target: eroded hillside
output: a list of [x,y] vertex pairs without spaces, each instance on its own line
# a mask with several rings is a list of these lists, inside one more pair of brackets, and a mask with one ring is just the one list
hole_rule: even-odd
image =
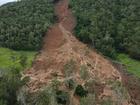
[[[72,14],[71,10],[69,9],[69,5],[68,0],[60,0],[59,2],[55,4],[55,13],[58,18],[58,23],[54,24],[48,31],[45,38],[44,39],[44,43],[42,49],[36,58],[31,69],[27,70],[25,73],[25,75],[30,77],[31,79],[29,83],[28,84],[29,92],[34,93],[41,90],[45,87],[50,85],[54,79],[58,81],[59,81],[59,86],[58,84],[57,90],[66,91],[69,95],[69,102],[66,103],[69,105],[80,105],[82,97],[77,94],[76,93],[77,86],[82,86],[84,90],[85,88],[86,94],[83,95],[88,99],[93,98],[87,104],[88,105],[104,105],[103,102],[107,102],[109,99],[109,102],[113,104],[110,105],[134,105],[131,103],[131,99],[128,93],[122,84],[122,79],[121,75],[118,71],[112,64],[109,60],[105,59],[102,55],[98,54],[96,51],[89,48],[87,46],[76,39],[73,34],[73,30],[76,24],[76,20]],[[73,89],[70,89],[70,86],[69,81],[73,81],[75,84]],[[93,97],[95,96],[95,100]]]

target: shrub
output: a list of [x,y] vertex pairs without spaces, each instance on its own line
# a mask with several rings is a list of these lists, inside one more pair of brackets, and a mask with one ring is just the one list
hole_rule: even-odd
[[57,3],[61,0],[53,0],[53,3]]
[[57,90],[60,84],[60,81],[56,80],[58,79],[53,79],[51,85],[51,87],[55,90]]
[[74,80],[73,79],[69,79],[64,81],[66,86],[70,89],[74,89],[74,88],[76,84]]
[[23,54],[21,54],[19,59],[21,60],[19,62],[23,69],[24,68],[27,66],[27,56]]
[[7,102],[1,99],[0,100],[0,105],[7,105]]
[[66,77],[72,76],[75,69],[76,69],[75,60],[74,62],[71,58],[71,60],[67,62],[64,66],[64,73]]
[[33,99],[30,95],[31,99],[30,101],[29,99],[29,104],[32,105],[59,105],[57,104],[56,95],[56,90],[50,85],[44,89],[43,90],[38,92],[39,93],[35,93],[35,96],[33,93],[32,97],[33,95]]
[[24,83],[21,79],[21,76],[19,71],[21,71],[15,68],[10,69],[12,70],[7,70],[1,71],[1,75],[2,74],[0,78],[0,104],[7,105],[17,105],[17,92],[19,89],[20,88],[25,84],[25,80]]
[[95,91],[95,89],[96,81],[92,79],[88,80],[85,84],[85,87],[90,93],[94,93]]
[[56,92],[56,97],[58,105],[59,104],[66,105],[69,101],[69,97],[67,92],[61,91],[60,90]]
[[68,105],[69,103],[69,94],[67,92],[60,90],[57,89],[57,90],[52,87],[52,85],[47,86],[44,90],[43,88],[43,90],[38,92],[38,93],[31,94],[29,97],[30,98],[28,102],[28,105]]
[[83,80],[85,80],[89,78],[89,74],[87,69],[89,69],[84,65],[82,65],[80,69],[80,75]]
[[86,97],[82,97],[80,100],[80,105],[96,105],[96,99],[94,94],[90,94]]
[[37,98],[36,103],[35,105],[49,105],[50,101],[50,97],[51,95],[48,90],[43,90],[45,91],[40,92]]
[[17,97],[18,105],[27,105],[28,95],[28,91],[25,89],[27,89],[24,85],[23,87],[19,89],[17,93]]
[[128,98],[128,92],[127,91],[120,81],[115,81],[114,83],[113,81],[112,88],[115,92],[115,93],[117,96],[117,102],[115,103],[120,104],[124,101],[123,100]]
[[140,49],[137,47],[140,46],[140,44],[138,45],[134,45],[133,43],[132,47],[129,48],[129,53],[130,57],[134,58],[138,60],[140,60]]
[[77,95],[81,97],[83,97],[87,96],[88,93],[89,92],[82,87],[84,86],[78,85],[75,90],[75,95]]
[[[104,100],[101,102],[101,105],[114,105],[112,100],[111,100],[111,98],[108,98],[108,99]],[[117,104],[117,105],[120,105],[120,104]],[[116,105],[116,104],[115,105]]]

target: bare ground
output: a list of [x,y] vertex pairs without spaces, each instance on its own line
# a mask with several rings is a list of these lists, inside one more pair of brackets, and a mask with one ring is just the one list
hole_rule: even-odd
[[[121,75],[118,71],[112,64],[109,60],[105,59],[102,55],[99,54],[94,50],[89,49],[87,46],[76,39],[73,34],[73,30],[76,24],[76,20],[72,14],[71,10],[68,7],[68,0],[61,0],[56,4],[55,5],[55,14],[57,15],[58,19],[58,23],[54,24],[48,31],[44,39],[43,44],[44,42],[43,47],[39,54],[37,56],[33,64],[32,68],[31,68],[25,72],[25,75],[30,77],[31,79],[29,83],[28,82],[28,87],[30,92],[35,92],[39,90],[45,86],[50,84],[54,77],[54,74],[57,74],[57,79],[63,83],[66,78],[64,74],[64,66],[68,61],[72,60],[74,61],[76,66],[76,70],[74,70],[73,76],[69,78],[74,78],[75,81],[79,84],[83,85],[86,81],[80,78],[80,66],[85,65],[89,74],[90,79],[94,79],[98,81],[99,84],[95,85],[97,86],[95,90],[98,91],[98,97],[99,99],[103,99],[106,97],[112,97],[113,102],[114,101],[118,101],[118,97],[115,93],[113,89],[108,85],[108,81],[118,82],[116,81],[118,81],[122,83],[122,79]],[[131,99],[128,93],[127,95],[128,99],[123,99],[123,100],[120,105],[133,105],[130,101]],[[72,97],[75,103],[75,105],[79,105],[79,101],[76,97]]]

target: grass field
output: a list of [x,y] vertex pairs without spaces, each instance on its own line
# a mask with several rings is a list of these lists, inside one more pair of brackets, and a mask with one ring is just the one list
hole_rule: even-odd
[[123,54],[119,54],[118,57],[117,57],[120,62],[126,65],[127,69],[130,73],[132,73],[138,77],[140,78],[140,61],[130,58],[128,55]]
[[23,55],[27,57],[27,63],[26,68],[30,67],[34,58],[34,57],[36,53],[37,52],[27,51],[16,51],[6,48],[1,48],[0,46],[0,68],[5,69],[11,68],[12,66],[19,67],[21,66],[19,62],[20,62],[20,58],[19,60],[20,56],[22,56]]

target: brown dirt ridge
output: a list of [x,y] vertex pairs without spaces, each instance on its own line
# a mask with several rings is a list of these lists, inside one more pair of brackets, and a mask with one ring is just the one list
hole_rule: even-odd
[[[76,25],[76,20],[72,14],[71,10],[69,8],[69,4],[68,0],[60,0],[59,2],[55,4],[55,13],[58,18],[58,23],[54,24],[48,31],[44,39],[43,44],[42,50],[40,52],[36,57],[36,58],[31,68],[25,72],[25,76],[29,76],[31,79],[29,83],[27,84],[30,92],[36,92],[38,91],[49,84],[50,84],[54,77],[54,74],[57,75],[57,79],[63,83],[66,79],[65,71],[64,67],[69,61],[73,61],[76,69],[74,70],[72,74],[69,78],[73,78],[77,83],[78,84],[84,85],[87,81],[92,79],[96,81],[97,82],[94,87],[97,92],[99,101],[100,100],[102,100],[110,96],[113,101],[118,101],[122,104],[116,104],[119,105],[133,105],[135,104],[131,103],[131,99],[128,93],[124,94],[128,97],[126,98],[122,98],[123,96],[121,97],[121,101],[119,100],[120,98],[119,94],[116,93],[116,91],[110,83],[118,83],[118,82],[122,83],[122,78],[120,73],[112,64],[109,60],[105,59],[102,55],[98,54],[95,50],[92,50],[89,48],[84,44],[77,40],[73,34],[73,30]],[[80,69],[83,65],[85,66],[87,71],[89,75],[87,80],[82,79],[80,75]],[[77,99],[74,95],[72,100],[76,103],[73,105],[80,105],[78,98]],[[67,90],[66,87],[62,87]]]

